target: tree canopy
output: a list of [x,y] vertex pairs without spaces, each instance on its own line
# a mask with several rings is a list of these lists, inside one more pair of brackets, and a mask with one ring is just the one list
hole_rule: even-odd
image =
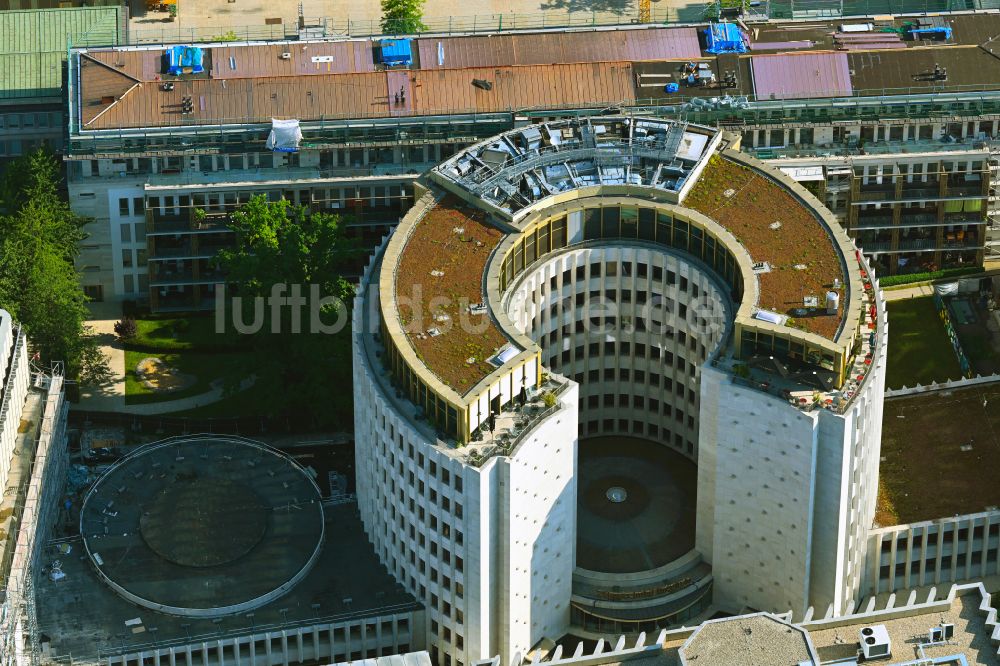
[[424,0],[381,0],[381,8],[382,12],[381,27],[384,34],[413,34],[427,30],[427,26],[422,22]]
[[85,220],[74,213],[61,193],[58,162],[46,150],[39,150],[12,162],[0,178],[0,273],[0,308],[6,309],[25,329],[43,364],[55,361],[65,362],[67,377],[85,381],[101,381],[107,377],[108,369],[94,339],[89,336],[84,324],[88,317],[86,301],[74,263],[79,242],[86,237],[82,227]]
[[[294,418],[298,427],[341,427],[352,418],[350,310],[354,287],[342,274],[359,253],[354,243],[346,237],[340,217],[326,213],[314,213],[285,201],[271,202],[259,194],[232,215],[231,226],[237,232],[237,248],[221,251],[217,259],[227,274],[225,329],[232,336],[249,336],[255,359],[252,370],[258,383],[271,388],[246,394],[260,403],[251,407],[264,416]],[[231,390],[242,377],[233,375],[228,383]]]

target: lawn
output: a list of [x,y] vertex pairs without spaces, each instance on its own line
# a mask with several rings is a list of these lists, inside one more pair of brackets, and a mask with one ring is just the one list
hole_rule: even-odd
[[[195,352],[166,353],[131,350],[126,350],[125,357],[126,404],[142,404],[169,401],[201,394],[213,390],[212,382],[240,368],[249,366],[251,355],[247,352],[209,353]],[[144,385],[135,375],[135,367],[141,360],[153,355],[183,373],[193,376],[197,379],[192,385],[180,390],[168,392],[155,392]]]
[[899,388],[903,386],[926,385],[935,382],[961,378],[961,371],[950,341],[933,303],[932,296],[898,301],[892,301],[888,303],[889,331],[887,376],[887,388]]
[[[213,389],[212,382],[240,369],[252,367],[251,353],[240,348],[238,339],[215,332],[215,317],[194,315],[183,317],[164,317],[150,316],[136,320],[138,334],[125,344],[125,385],[126,404],[142,404],[169,401],[201,394]],[[168,365],[197,379],[192,385],[176,391],[156,392],[144,385],[136,376],[135,369],[138,362],[147,357],[159,358]]]
[[137,326],[137,335],[126,345],[130,349],[155,351],[186,350],[196,350],[201,351],[229,349],[238,346],[238,341],[228,335],[216,332],[215,328],[216,324],[214,316],[198,316],[183,317],[149,317],[136,320]]

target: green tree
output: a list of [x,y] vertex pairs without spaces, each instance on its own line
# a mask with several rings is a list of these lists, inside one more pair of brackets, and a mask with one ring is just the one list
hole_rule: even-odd
[[24,327],[43,364],[58,360],[65,363],[67,377],[88,383],[104,381],[110,374],[95,340],[84,326],[87,317],[86,301],[74,263],[79,242],[87,236],[81,228],[85,220],[74,213],[60,191],[61,180],[57,160],[45,150],[38,150],[11,163],[0,179],[0,203],[4,212],[0,217],[0,306],[10,312]]
[[[352,419],[351,384],[352,367],[349,311],[355,287],[343,277],[343,271],[362,254],[346,235],[340,217],[325,213],[314,213],[286,201],[270,202],[263,195],[254,197],[232,216],[231,225],[239,238],[236,249],[220,251],[218,261],[227,273],[227,332],[238,336],[233,316],[248,326],[263,314],[260,331],[249,333],[254,356],[253,371],[257,383],[272,389],[247,392],[259,401],[252,410],[267,416],[284,417],[299,428],[342,427]],[[274,293],[283,298],[297,292],[308,303],[275,305],[269,300]],[[312,313],[314,308],[321,324],[326,327],[342,324],[337,332],[318,332]],[[232,391],[248,370],[241,368],[242,376],[233,374],[226,383]]]
[[383,34],[415,34],[427,30],[427,26],[422,21],[424,0],[381,0],[382,17],[381,26]]

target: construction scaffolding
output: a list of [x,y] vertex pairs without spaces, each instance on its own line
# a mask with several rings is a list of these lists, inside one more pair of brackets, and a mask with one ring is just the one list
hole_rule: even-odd
[[49,534],[58,509],[68,462],[68,449],[66,443],[66,427],[68,404],[64,400],[62,366],[57,365],[47,372],[31,367],[32,390],[39,398],[33,414],[21,414],[24,419],[37,418],[37,423],[30,445],[19,448],[18,452],[28,476],[5,492],[4,503],[12,503],[14,526],[7,542],[13,545],[9,558],[5,555],[0,583],[0,666],[39,666],[42,655],[41,637],[38,629],[35,592],[36,578],[39,571],[39,556]]

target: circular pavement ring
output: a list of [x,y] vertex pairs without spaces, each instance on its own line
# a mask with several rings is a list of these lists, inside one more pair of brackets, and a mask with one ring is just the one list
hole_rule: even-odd
[[213,617],[251,610],[283,596],[308,574],[321,552],[326,532],[320,489],[306,470],[284,453],[255,442],[231,436],[196,435],[169,439],[142,447],[106,471],[85,496],[79,521],[84,548],[99,578],[128,601],[160,612],[189,617]]

